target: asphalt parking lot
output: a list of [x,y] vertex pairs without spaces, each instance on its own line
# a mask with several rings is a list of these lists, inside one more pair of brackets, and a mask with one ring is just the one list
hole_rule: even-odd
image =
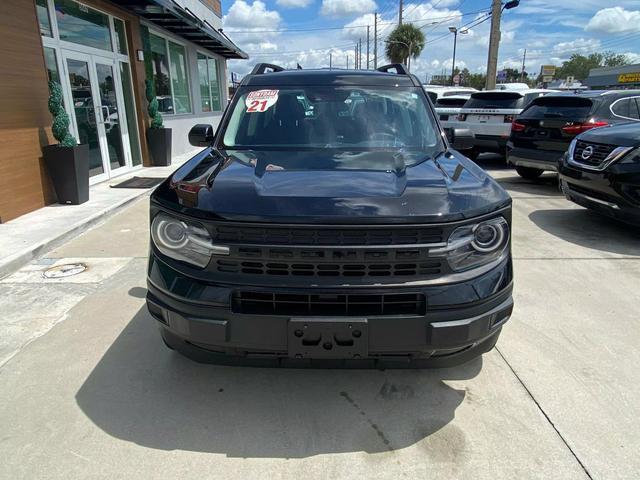
[[[493,351],[463,366],[450,369],[415,371],[353,371],[262,369],[197,365],[165,348],[144,306],[148,219],[146,198],[0,283],[0,308],[5,314],[0,343],[0,478],[281,478],[458,478],[633,479],[640,470],[640,305],[640,232],[567,202],[557,189],[555,176],[546,173],[538,184],[522,180],[497,157],[481,157],[480,162],[508,189],[514,200],[513,248],[516,274],[514,315]],[[80,259],[89,265],[87,272],[63,281],[43,281],[39,270],[59,259]]]

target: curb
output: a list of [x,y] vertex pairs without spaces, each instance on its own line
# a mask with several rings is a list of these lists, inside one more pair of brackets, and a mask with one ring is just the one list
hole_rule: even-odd
[[58,247],[88,230],[98,225],[112,216],[118,213],[126,207],[144,196],[149,196],[153,189],[147,189],[137,195],[124,199],[93,215],[73,225],[67,230],[50,238],[28,247],[2,260],[0,264],[0,279],[7,277],[27,264],[31,261]]

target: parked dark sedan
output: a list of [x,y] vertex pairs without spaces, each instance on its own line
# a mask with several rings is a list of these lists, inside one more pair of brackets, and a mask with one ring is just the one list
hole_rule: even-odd
[[259,65],[242,81],[215,134],[210,126],[194,126],[189,141],[206,148],[158,187],[151,197],[151,241],[147,303],[167,345],[199,361],[298,366],[446,366],[466,361],[492,349],[512,310],[512,263],[510,249],[511,199],[501,186],[475,164],[450,147],[420,82],[400,65],[382,67],[379,71],[305,70],[285,71],[275,66]]
[[617,126],[596,129],[580,135],[572,142],[559,167],[561,187],[567,198],[578,204],[632,224],[640,225],[640,123],[628,123]]
[[560,160],[576,135],[595,128],[640,120],[640,90],[621,90],[617,91],[589,91],[578,93],[556,93],[535,99],[512,123],[511,134],[507,147],[507,162],[515,166],[517,173],[524,178],[536,180],[545,170],[556,171]]

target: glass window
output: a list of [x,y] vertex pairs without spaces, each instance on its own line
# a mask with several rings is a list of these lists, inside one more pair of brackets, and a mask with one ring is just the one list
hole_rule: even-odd
[[149,33],[149,40],[151,55],[151,62],[152,72],[156,95],[159,105],[159,111],[163,113],[174,113],[169,76],[169,67],[168,56],[165,39],[156,35]]
[[172,42],[168,42],[169,46],[170,60],[170,73],[173,92],[174,105],[175,113],[191,113],[191,108],[187,72],[186,52],[183,46]]
[[60,78],[57,64],[56,59],[56,54],[54,48],[45,47],[43,48],[44,52],[45,64],[48,74],[48,81],[54,81],[60,83]]
[[619,100],[612,105],[612,110],[615,115],[626,118],[634,119],[638,119],[640,115],[634,98],[627,99]]
[[207,57],[199,53],[198,53],[197,57],[198,71],[199,83],[201,98],[201,106],[203,112],[212,112],[208,76]]
[[220,89],[219,84],[217,70],[217,61],[212,58],[207,58],[208,66],[209,80],[211,96],[211,101],[212,107],[214,111],[220,111],[221,109]]
[[198,69],[200,89],[201,94],[202,110],[204,112],[218,111],[222,110],[221,105],[220,85],[218,80],[217,61],[213,58],[208,57],[202,54],[198,53]]
[[116,37],[115,35],[116,44],[116,48],[117,52],[126,55],[127,53],[127,47],[125,29],[123,21],[114,18],[114,26]]
[[55,10],[60,39],[66,41],[75,43],[99,49],[112,51],[111,38],[108,16],[98,11],[88,7],[73,0],[55,0]]
[[191,106],[187,70],[186,52],[184,47],[152,33],[148,33],[148,55],[150,59],[147,70],[148,74],[152,75],[155,86],[156,95],[159,105],[159,111],[163,113],[191,113]]
[[52,33],[49,15],[48,11],[47,0],[36,0],[36,10],[40,28],[41,35],[44,36],[52,37]]
[[120,68],[123,96],[126,115],[127,127],[132,158],[132,165],[136,166],[142,163],[136,117],[130,70],[129,64],[123,62],[119,62]]

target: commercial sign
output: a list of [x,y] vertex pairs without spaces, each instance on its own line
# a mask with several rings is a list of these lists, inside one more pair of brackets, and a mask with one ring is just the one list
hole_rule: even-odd
[[546,76],[554,76],[556,72],[556,66],[554,65],[542,65],[541,68],[541,74],[543,77]]
[[635,72],[633,73],[628,73],[620,74],[618,77],[618,83],[640,83],[640,72]]

